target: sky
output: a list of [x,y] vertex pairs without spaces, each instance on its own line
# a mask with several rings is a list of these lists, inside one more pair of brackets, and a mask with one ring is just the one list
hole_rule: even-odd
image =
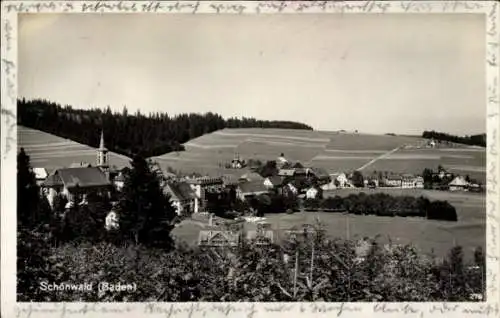
[[290,120],[303,122],[318,130],[330,131],[343,129],[369,133],[421,134],[423,130],[435,130],[460,135],[486,132],[486,97],[484,20],[480,15],[440,14],[333,15],[329,14],[248,15],[82,14],[20,14],[18,47],[19,79],[18,96],[28,98],[45,98],[58,103],[84,109],[110,106],[112,110],[121,111],[125,105],[130,113],[139,109],[141,113],[166,112],[171,115],[188,112],[216,112],[224,117],[243,116],[272,120]]

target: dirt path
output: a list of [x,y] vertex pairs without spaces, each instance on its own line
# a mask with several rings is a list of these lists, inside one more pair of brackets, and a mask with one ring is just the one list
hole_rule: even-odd
[[368,167],[377,161],[381,159],[383,159],[389,156],[397,151],[402,147],[400,146],[397,147],[381,155],[376,157],[365,164],[361,167],[356,170],[360,171]]

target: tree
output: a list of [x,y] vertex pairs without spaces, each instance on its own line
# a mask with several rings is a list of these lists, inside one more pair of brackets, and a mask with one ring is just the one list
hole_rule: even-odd
[[425,168],[423,171],[422,176],[424,180],[424,184],[427,185],[432,184],[433,182],[433,171],[431,169]]
[[38,191],[38,187],[36,183],[35,175],[31,169],[29,156],[25,152],[22,147],[17,157],[17,205],[18,223],[22,226],[31,227],[36,221],[36,208],[39,200]]
[[355,187],[364,187],[364,178],[362,174],[359,170],[357,170],[353,172],[352,178],[352,182]]
[[272,160],[273,161],[267,161],[265,165],[261,168],[259,172],[261,176],[265,178],[268,177],[275,175],[278,173],[278,170],[276,161]]
[[146,160],[140,156],[135,156],[131,164],[132,168],[125,176],[125,180],[124,187],[119,200],[117,208],[121,234],[123,239],[134,241],[136,244],[141,243],[152,246],[157,246],[165,248],[170,248],[172,243],[170,233],[174,226],[174,221],[176,217],[176,212],[170,201],[169,196],[164,193],[160,186],[160,182],[155,173],[151,171],[150,166]]

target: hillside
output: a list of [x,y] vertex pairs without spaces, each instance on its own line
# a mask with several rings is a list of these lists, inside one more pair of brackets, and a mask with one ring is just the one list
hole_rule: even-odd
[[[30,158],[32,167],[42,167],[51,170],[55,168],[68,167],[73,163],[86,162],[94,165],[96,161],[96,149],[76,142],[43,132],[17,125],[17,144],[18,150],[23,147]],[[110,165],[114,165],[119,168],[129,165],[130,159],[122,155],[110,152],[109,157]]]
[[70,106],[63,106],[56,103],[41,99],[31,100],[20,99],[18,103],[18,124],[27,127],[60,136],[93,147],[98,147],[100,133],[102,129],[107,140],[107,147],[112,151],[130,157],[139,153],[146,157],[154,156],[173,151],[180,151],[184,149],[181,144],[205,134],[226,128],[258,127],[263,128],[286,128],[312,130],[310,126],[301,123],[286,121],[259,120],[252,118],[233,118],[223,119],[220,115],[209,112],[203,114],[193,113],[179,114],[172,116],[165,112],[145,115],[138,112],[130,115],[125,106],[121,113],[111,111],[110,107],[104,110],[96,108],[88,110],[74,109]]
[[467,146],[459,146],[429,149],[419,147],[425,140],[418,137],[313,131],[274,129],[224,129],[192,140],[184,144],[186,151],[169,153],[161,156],[153,157],[164,169],[170,167],[179,171],[215,175],[242,175],[247,170],[223,169],[224,164],[231,161],[237,153],[244,159],[275,160],[282,152],[290,161],[299,161],[305,164],[324,168],[331,173],[358,169],[369,172],[374,170],[415,173],[422,173],[424,168],[436,169],[441,164],[452,172],[466,175],[484,182],[486,178],[486,150]]

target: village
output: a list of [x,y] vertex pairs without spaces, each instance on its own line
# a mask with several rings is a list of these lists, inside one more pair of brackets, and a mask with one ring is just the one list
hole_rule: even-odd
[[[211,227],[217,228],[220,224],[232,219],[263,224],[269,238],[272,234],[263,219],[262,201],[270,201],[269,196],[280,198],[285,202],[281,205],[269,207],[265,212],[276,213],[282,212],[291,213],[304,210],[321,209],[320,201],[335,196],[339,189],[366,189],[370,191],[374,189],[432,189],[438,191],[461,191],[480,192],[483,188],[467,176],[453,175],[440,166],[436,172],[426,168],[422,175],[402,174],[381,171],[363,175],[360,171],[329,173],[324,169],[304,166],[299,162],[292,162],[282,153],[274,160],[262,163],[252,159],[246,161],[237,155],[223,168],[233,173],[220,176],[178,175],[169,171],[163,171],[157,163],[150,161],[151,169],[158,177],[163,191],[168,194],[180,220],[190,218],[203,220]],[[45,168],[34,167],[33,170],[43,195],[47,197],[49,203],[53,208],[55,196],[63,196],[67,201],[65,208],[69,209],[76,205],[86,205],[88,193],[99,193],[113,199],[112,193],[121,191],[124,185],[128,168],[114,169],[109,160],[103,133],[101,133],[100,145],[96,152],[96,165],[83,162],[56,169],[49,173]],[[118,227],[119,216],[113,209],[107,212],[106,229]],[[229,205],[220,204],[222,195],[233,203]],[[244,169],[248,171],[235,178],[234,173]],[[206,241],[206,234],[200,233],[200,242]],[[435,143],[431,141],[429,146],[434,147]],[[282,211],[269,211],[274,209]]]

